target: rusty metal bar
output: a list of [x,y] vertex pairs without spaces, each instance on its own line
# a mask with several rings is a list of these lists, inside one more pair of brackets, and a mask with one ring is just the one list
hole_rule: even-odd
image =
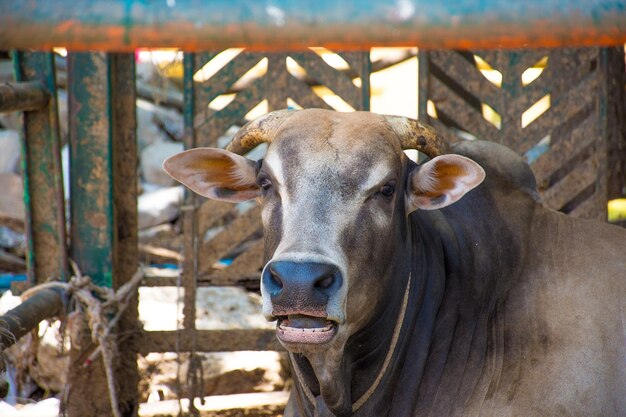
[[45,107],[50,99],[50,95],[42,83],[37,81],[29,81],[31,82],[9,83],[0,84],[0,112],[27,111],[39,110]]
[[218,50],[230,47],[250,47],[260,49],[297,49],[312,45],[331,47],[335,49],[362,49],[373,46],[415,45],[425,48],[500,48],[616,45],[626,43],[626,0],[528,0],[515,2],[496,0],[471,1],[465,0],[434,1],[404,0],[320,0],[316,1],[276,0],[269,2],[252,2],[244,0],[223,0],[207,2],[202,0],[177,0],[158,2],[139,2],[131,0],[67,0],[50,2],[46,0],[4,0],[0,5],[0,44],[7,48],[36,49],[64,46],[72,50],[130,51],[139,47],[178,47],[187,50]]
[[114,238],[112,184],[112,144],[110,78],[110,62],[104,53],[70,53],[68,57],[68,75],[70,154],[71,238],[71,254],[84,274],[90,276],[97,285],[112,287],[112,248]]
[[17,82],[37,82],[43,85],[50,95],[46,107],[36,110],[24,112],[22,138],[22,159],[27,237],[27,264],[30,283],[11,286],[16,293],[28,286],[46,281],[51,277],[67,279],[69,275],[67,256],[65,210],[61,162],[61,141],[60,137],[56,93],[55,67],[52,53],[14,52],[13,59]]
[[0,355],[7,348],[11,346],[30,331],[36,328],[41,321],[47,318],[53,317],[60,314],[63,308],[63,292],[57,289],[48,288],[39,291],[16,307],[10,310],[0,317]]
[[[71,253],[81,270],[100,286],[119,288],[131,278],[136,270],[138,261],[137,236],[137,174],[135,66],[134,54],[70,53],[68,58],[71,161]],[[67,409],[69,417],[88,415],[96,417],[112,415],[102,363],[96,360],[88,368],[84,367],[85,360],[93,350],[88,332],[85,328],[75,336],[70,354],[70,379],[72,383],[67,399]],[[135,336],[139,335],[136,316],[137,299],[135,296],[115,329],[116,335],[116,358],[113,371],[116,379],[118,406],[124,416],[136,416],[138,408],[138,379]]]

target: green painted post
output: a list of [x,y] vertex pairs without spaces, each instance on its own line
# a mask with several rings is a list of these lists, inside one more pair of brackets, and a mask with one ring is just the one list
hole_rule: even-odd
[[[138,265],[137,255],[136,164],[135,70],[133,54],[70,53],[68,57],[68,81],[70,125],[71,256],[84,274],[90,276],[97,285],[117,288],[130,279]],[[70,388],[67,398],[68,417],[86,416],[101,417],[112,415],[104,368],[100,359],[85,367],[85,360],[94,351],[89,332],[84,323],[70,354]],[[115,358],[114,371],[119,411],[125,416],[136,416],[138,409],[138,380],[134,336],[139,335],[136,322],[136,298],[128,309],[114,332]],[[124,342],[120,339],[122,334],[126,334]]]
[[[69,276],[66,245],[66,229],[60,149],[60,142],[54,61],[52,53],[39,53],[13,52],[13,58],[16,81],[23,82],[37,81],[45,87],[50,96],[46,106],[38,110],[24,112],[22,136],[22,166],[24,186],[24,196],[26,211],[26,227],[28,240],[27,259],[29,278],[28,286],[43,282],[50,278],[65,279]],[[14,285],[13,289],[19,292],[23,285]]]
[[68,58],[69,127],[70,145],[71,257],[78,265],[84,275],[89,275],[97,285],[112,287],[114,226],[113,221],[112,171],[113,163],[112,149],[110,64],[105,53],[70,53]]

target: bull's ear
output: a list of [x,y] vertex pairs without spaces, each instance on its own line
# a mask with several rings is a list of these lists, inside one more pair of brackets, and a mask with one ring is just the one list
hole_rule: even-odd
[[255,198],[259,195],[259,188],[256,182],[256,162],[241,156],[218,148],[195,148],[174,155],[165,160],[162,168],[172,177],[195,192],[210,199],[231,202],[240,202]]
[[445,207],[457,201],[468,192],[480,184],[485,179],[485,173],[482,167],[471,159],[458,155],[447,154],[435,158],[415,168],[410,175],[407,186],[407,207],[409,213],[417,209],[431,210]]

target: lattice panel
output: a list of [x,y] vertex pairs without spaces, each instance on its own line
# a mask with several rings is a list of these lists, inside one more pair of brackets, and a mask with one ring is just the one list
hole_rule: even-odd
[[606,186],[606,93],[604,87],[604,74],[600,67],[600,49],[527,50],[521,51],[430,51],[420,56],[420,117],[427,117],[436,128],[450,137],[475,138],[497,142],[509,146],[527,158],[537,178],[539,189],[546,204],[553,208],[578,217],[605,219],[607,195]]
[[[317,48],[295,53],[263,53],[231,50],[219,53],[208,53],[196,54],[193,60],[195,117],[194,122],[196,146],[224,146],[227,132],[231,135],[248,120],[269,111],[286,108],[312,107],[342,110],[365,110],[369,108],[369,84],[370,62],[368,53],[352,52],[336,54],[324,49]],[[262,229],[260,221],[260,210],[258,206],[225,204],[209,201],[201,204],[197,216],[197,243],[198,261],[196,266],[198,282],[222,285],[237,283],[252,286],[258,285],[259,272],[262,266]]]
[[[326,50],[314,49],[297,53],[264,53],[228,51],[220,53],[209,53],[197,54],[194,61],[195,99],[196,116],[195,127],[200,146],[214,146],[218,138],[232,125],[241,125],[245,120],[268,111],[291,107],[365,110],[369,108],[369,79],[370,63],[368,53],[350,52],[333,54]],[[329,90],[340,98],[340,106],[333,106],[323,99],[322,95],[329,97]],[[338,63],[338,69],[330,64],[323,57]],[[263,107],[260,112],[250,114],[258,105]],[[222,104],[229,99],[233,99],[227,105]]]

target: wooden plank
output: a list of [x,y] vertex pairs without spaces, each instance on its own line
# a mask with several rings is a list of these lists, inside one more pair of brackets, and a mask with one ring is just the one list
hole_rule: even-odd
[[598,87],[599,77],[597,72],[591,74],[580,83],[562,94],[555,96],[551,96],[551,105],[549,109],[525,128],[523,130],[523,135],[513,139],[509,146],[521,153],[525,153],[561,121],[566,120],[581,111],[595,99],[593,93]]
[[354,108],[360,108],[362,100],[360,88],[356,87],[351,79],[344,74],[336,70],[325,62],[320,56],[313,52],[308,51],[301,53],[291,54],[289,55],[304,68],[308,75],[318,80],[323,85],[327,87],[349,104]]
[[[289,397],[289,391],[276,391],[274,392],[267,392],[209,396],[203,397],[201,401],[197,401],[196,407],[201,417],[281,417]],[[139,409],[139,417],[177,417],[188,412],[189,406],[189,399],[182,399],[180,403],[177,399],[140,404]]]
[[602,198],[599,198],[596,192],[572,210],[568,214],[574,217],[597,220],[605,222],[607,220],[607,216],[606,205],[601,202]]
[[219,352],[246,350],[254,351],[275,350],[283,350],[275,335],[275,329],[230,329],[228,330],[199,330],[191,331],[187,330],[171,331],[144,331],[141,336],[141,341],[139,349],[139,354],[146,354],[152,352],[174,352],[178,351]]
[[[137,169],[138,165],[135,75],[136,71],[134,54],[130,53],[109,54],[110,67],[112,115],[111,113],[113,157],[113,183],[114,225],[113,268],[112,285],[114,289],[118,289],[131,280],[138,267],[138,254]],[[117,352],[115,374],[119,409],[123,415],[130,416],[136,413],[139,400],[139,374],[137,366],[137,355],[134,337],[138,324],[138,298],[136,294],[129,302],[128,306],[114,330],[117,341]]]
[[537,179],[537,183],[540,184],[551,176],[576,154],[592,145],[597,139],[595,132],[597,128],[597,122],[591,114],[578,125],[562,138],[553,137],[549,151],[540,156],[531,167]]
[[[361,85],[360,89],[361,95],[361,105],[357,107],[352,106],[357,110],[370,111],[370,106],[371,87],[370,80],[370,75],[373,71],[383,69],[389,67],[389,63],[385,63],[384,59],[376,62],[375,64],[371,62],[369,51],[367,52],[337,52],[341,57],[347,61],[351,68],[347,71],[354,70],[361,80]],[[376,69],[373,68],[376,64]]]
[[208,109],[202,111],[207,113],[202,119],[202,123],[196,124],[195,128],[198,139],[196,146],[217,146],[217,140],[228,128],[234,124],[239,124],[243,122],[245,115],[263,100],[262,89],[263,79],[258,79],[247,89],[237,94],[234,100],[221,110],[215,111]]
[[293,77],[290,77],[289,82],[289,97],[304,108],[319,108],[332,110],[333,108],[317,95],[303,82]]
[[237,81],[265,57],[259,53],[242,52],[230,61],[215,74],[205,81],[196,83],[196,105],[198,109],[209,104],[213,100],[220,95],[228,92]]
[[198,232],[200,236],[203,236],[209,228],[215,226],[217,222],[224,218],[228,214],[235,210],[235,204],[212,200],[207,200],[200,205],[197,212],[198,218]]
[[479,101],[487,104],[497,112],[502,113],[501,103],[502,99],[503,91],[485,78],[480,72],[476,66],[469,62],[458,53],[454,51],[436,51],[428,51],[428,56],[432,63],[439,68],[445,68],[446,74],[455,80],[462,82],[462,86]]
[[208,62],[220,53],[219,51],[203,51],[199,52],[193,53],[194,57],[194,61],[191,70],[194,74],[204,66]]
[[498,129],[484,119],[482,113],[470,106],[454,92],[439,80],[433,77],[430,81],[430,99],[433,101],[438,112],[442,111],[459,126],[464,130],[473,134],[480,139],[489,140],[500,142],[498,135]]
[[589,158],[583,163],[571,171],[572,172],[550,188],[542,193],[542,197],[548,206],[558,209],[560,209],[575,196],[590,185],[595,183],[597,176],[597,163],[593,158]]
[[[191,331],[195,330],[196,308],[195,298],[197,278],[198,236],[197,195],[189,190],[185,194],[185,205],[182,211],[183,245],[183,270],[181,279],[184,290],[183,307],[183,328]],[[185,149],[191,149],[198,146],[198,134],[194,125],[194,119],[196,112],[196,84],[193,79],[195,58],[194,54],[185,53],[183,57],[184,109],[183,115],[184,119],[184,143]]]
[[264,79],[263,89],[262,93],[267,100],[268,104],[268,110],[271,111],[282,109],[288,106],[287,102],[289,81],[293,76],[288,72],[286,64],[287,54],[283,53],[268,54],[268,69]]
[[216,271],[214,275],[218,279],[234,283],[241,277],[255,277],[260,280],[260,270],[263,266],[264,241],[261,239],[254,243],[243,253],[236,258],[231,265],[220,271]]
[[255,206],[243,214],[238,217],[222,231],[209,241],[202,243],[199,249],[200,259],[198,259],[198,271],[203,274],[211,270],[213,264],[225,256],[234,249],[245,239],[253,234],[261,228],[261,210],[260,206]]

